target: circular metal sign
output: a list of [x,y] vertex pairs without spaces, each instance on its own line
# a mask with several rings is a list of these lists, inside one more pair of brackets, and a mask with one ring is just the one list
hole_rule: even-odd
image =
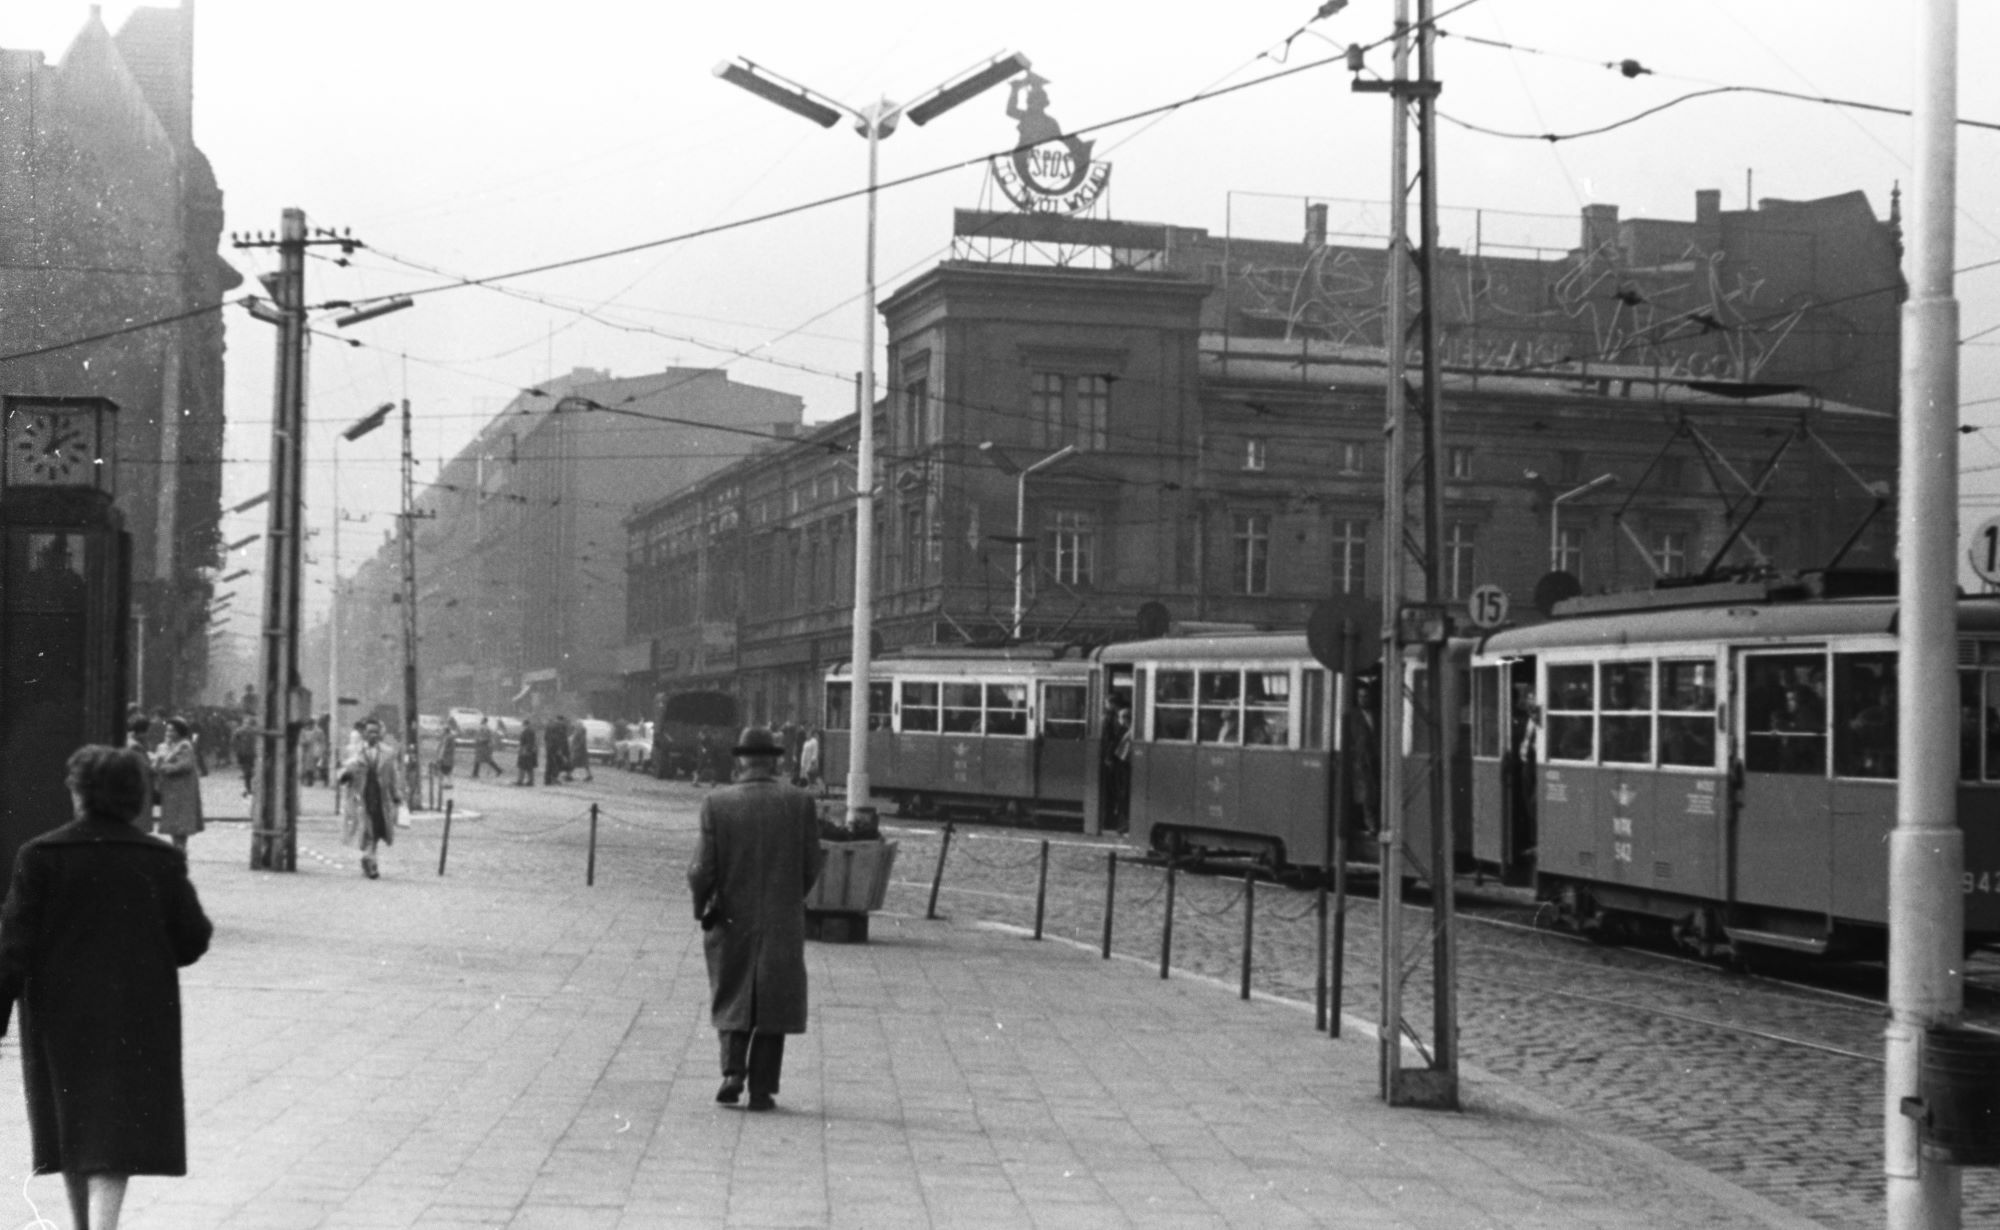
[[1479,586],[1472,592],[1468,604],[1468,615],[1474,625],[1484,630],[1491,630],[1505,624],[1509,611],[1509,600],[1506,593],[1500,586],[1490,583]]
[[1989,583],[2000,584],[2000,514],[1983,521],[1974,532],[1968,550],[1969,561],[1975,573],[1983,580]]

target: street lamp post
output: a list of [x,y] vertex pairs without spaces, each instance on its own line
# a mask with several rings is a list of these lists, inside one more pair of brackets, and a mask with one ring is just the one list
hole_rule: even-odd
[[1010,638],[1017,642],[1021,639],[1025,611],[1024,590],[1026,536],[1025,531],[1025,507],[1027,480],[1030,475],[1056,463],[1076,452],[1076,445],[1070,444],[1022,468],[993,441],[980,443],[979,448],[1001,472],[1015,477],[1017,489],[1015,532],[1013,538],[1015,554]]
[[1550,560],[1549,567],[1552,572],[1560,570],[1559,510],[1562,503],[1617,481],[1615,474],[1605,473],[1582,485],[1553,497],[1550,504],[1550,535],[1549,540]]
[[871,804],[867,748],[873,623],[875,351],[878,154],[880,140],[891,134],[904,114],[918,126],[1030,68],[1028,58],[1016,53],[996,58],[946,83],[905,108],[882,98],[863,110],[841,103],[781,77],[745,59],[719,64],[713,72],[722,79],[827,129],[838,123],[843,113],[856,121],[856,129],[867,141],[865,277],[862,331],[862,383],[856,454],[855,584],[851,634],[851,691],[849,757],[845,798],[850,818]]

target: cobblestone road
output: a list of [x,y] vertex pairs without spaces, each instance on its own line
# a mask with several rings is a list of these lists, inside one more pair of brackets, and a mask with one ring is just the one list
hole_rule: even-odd
[[[1874,1227],[1882,1224],[1880,1093],[1882,1007],[1855,996],[1815,990],[1641,951],[1597,947],[1559,934],[1495,927],[1468,916],[1460,937],[1460,1048],[1465,1062],[1513,1080],[1611,1129],[1645,1140],[1830,1226]],[[961,829],[954,837],[940,895],[940,913],[1031,926],[1039,850],[1034,836]],[[1177,878],[1173,965],[1233,983],[1240,979],[1244,893],[1241,880],[1184,874]],[[1257,886],[1252,985],[1256,991],[1312,1002],[1317,934],[1313,895],[1264,883]],[[1066,835],[1052,839],[1045,933],[1093,945],[1102,937],[1107,844]],[[1164,905],[1162,870],[1120,860],[1113,943],[1120,954],[1158,961]],[[1345,997],[1347,1012],[1373,1019],[1379,1002],[1377,905],[1371,898],[1349,905]],[[905,845],[891,908],[924,910],[939,846],[930,827],[897,824]],[[1965,1171],[1965,1225],[2000,1225],[2000,1175]],[[1408,987],[1406,1018],[1429,1022],[1427,986]],[[1428,915],[1412,909],[1413,944]]]

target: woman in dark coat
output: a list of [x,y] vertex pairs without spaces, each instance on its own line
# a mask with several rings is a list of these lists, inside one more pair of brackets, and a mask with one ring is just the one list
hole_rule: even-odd
[[83,1230],[115,1230],[130,1174],[185,1175],[186,1159],[178,970],[206,952],[212,930],[187,875],[186,858],[171,846],[139,832],[133,823],[144,801],[145,769],[137,753],[95,745],[79,749],[67,763],[75,819],[21,847],[0,919],[0,1011],[20,1003],[23,1073],[35,1173],[62,1172],[75,1226]]

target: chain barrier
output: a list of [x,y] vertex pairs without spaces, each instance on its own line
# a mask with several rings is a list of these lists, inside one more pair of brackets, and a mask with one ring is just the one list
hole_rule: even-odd
[[1187,908],[1197,916],[1219,918],[1233,911],[1239,903],[1244,900],[1247,890],[1247,880],[1239,880],[1234,894],[1221,906],[1211,909],[1204,908],[1192,902],[1188,903]]
[[1030,849],[1026,858],[1015,860],[1006,860],[983,858],[972,852],[972,842],[989,839],[974,837],[965,837],[959,850],[967,861],[990,870],[1006,871],[1023,869],[1033,865],[1041,858],[1039,846]]

